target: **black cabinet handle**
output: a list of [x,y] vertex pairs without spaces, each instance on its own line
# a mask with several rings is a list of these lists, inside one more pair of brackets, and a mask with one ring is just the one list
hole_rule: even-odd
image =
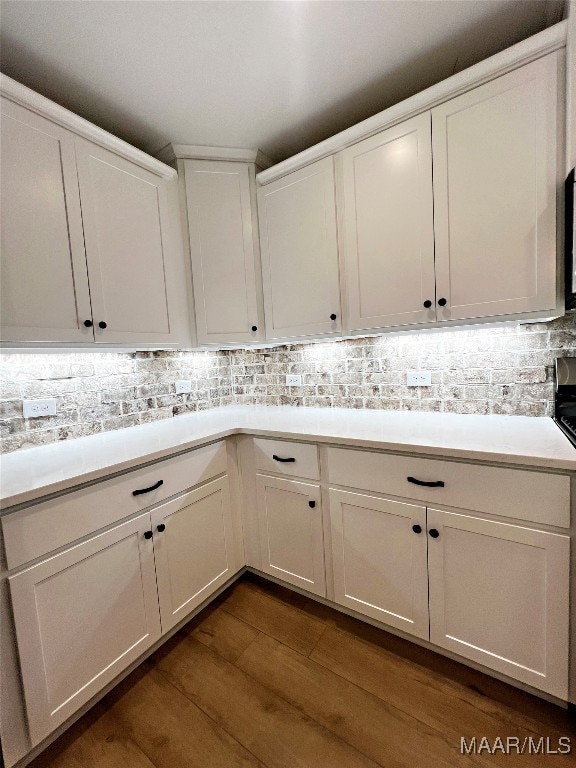
[[155,490],[161,486],[163,485],[163,480],[159,480],[158,482],[151,486],[147,488],[142,489],[138,489],[132,492],[132,496],[136,496],[148,493]]
[[437,304],[438,302],[438,305],[443,307],[444,306],[447,304],[447,300],[444,298],[439,298]]
[[429,535],[433,538],[435,539],[439,537],[439,531],[436,529],[433,528],[429,530]]
[[314,500],[309,500],[309,502],[308,503],[310,508],[315,508],[316,506],[316,501]]
[[333,321],[335,321],[337,317],[338,316],[334,313],[333,312],[330,316],[330,319]]
[[423,302],[423,306],[426,308],[430,308],[432,305],[432,301],[430,300],[426,300]]
[[150,539],[152,538],[153,534],[154,533],[150,530],[144,532],[144,538],[149,540]]
[[419,486],[432,487],[444,487],[445,485],[444,481],[422,481],[408,475],[407,481],[411,483]]
[[164,531],[166,527],[164,523],[162,523],[157,526],[157,531],[161,533],[164,532]]
[[258,330],[257,326],[255,325],[254,324],[251,328],[252,331],[255,332]]
[[419,524],[415,524],[411,526],[414,533],[419,534],[422,532],[422,528]]
[[283,458],[273,454],[272,458],[276,461],[284,463],[293,463],[297,460],[296,459],[292,457],[288,458]]
[[104,329],[107,327],[107,323],[103,321],[100,321],[98,324],[99,328]]
[[88,319],[83,323],[85,327],[89,328],[93,326],[93,321]]

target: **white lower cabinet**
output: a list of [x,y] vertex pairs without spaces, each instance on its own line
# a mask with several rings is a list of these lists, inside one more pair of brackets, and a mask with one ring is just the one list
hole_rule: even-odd
[[31,742],[35,745],[62,723],[150,647],[161,635],[152,537],[144,537],[150,529],[150,514],[146,513],[45,560],[9,578],[21,667],[22,677]]
[[261,570],[284,581],[321,596],[326,596],[322,513],[320,499],[320,489],[318,485],[257,474],[258,509],[261,561]]
[[230,578],[238,570],[233,539],[231,507],[229,501],[228,479],[223,477],[155,508],[152,512],[158,590],[163,632],[168,631]]
[[428,639],[428,612],[426,518],[425,507],[375,497],[364,494],[330,489],[330,510],[335,599],[337,603],[422,638]]
[[565,700],[568,695],[569,536],[556,534],[434,509],[428,509],[428,546],[430,609],[430,640],[435,644]]

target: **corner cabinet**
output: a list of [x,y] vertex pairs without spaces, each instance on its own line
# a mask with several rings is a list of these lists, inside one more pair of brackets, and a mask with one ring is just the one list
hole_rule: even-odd
[[[1,100],[2,238],[1,338],[2,342],[106,344],[177,344],[172,321],[173,261],[181,255],[171,230],[176,228],[168,209],[168,178],[174,171],[3,76],[0,84],[22,104],[3,96]],[[107,149],[66,128],[65,124],[98,138],[118,151]],[[48,113],[54,120],[45,118],[40,112]],[[126,158],[134,156],[143,164]],[[31,109],[21,105],[29,101]]]
[[328,157],[257,190],[258,201],[267,340],[331,334],[342,332],[338,256],[338,241],[333,157]]
[[178,161],[187,225],[195,308],[197,337],[200,344],[230,344],[260,341],[264,339],[259,247],[256,211],[255,166],[250,163],[186,159]]

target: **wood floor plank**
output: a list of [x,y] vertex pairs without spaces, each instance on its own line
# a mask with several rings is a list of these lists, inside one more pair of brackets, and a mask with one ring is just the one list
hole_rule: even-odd
[[115,724],[110,724],[105,708],[100,707],[103,716],[97,718],[84,730],[79,734],[77,738],[64,749],[57,743],[49,748],[30,764],[30,768],[100,768],[155,768],[154,764],[131,738]]
[[241,670],[223,659],[191,637],[185,637],[183,641],[174,646],[158,663],[158,667],[169,681],[270,768],[375,768],[376,764],[319,724],[299,711]]
[[142,667],[142,675],[135,684],[123,684],[123,689],[100,722],[113,732],[117,729],[126,734],[146,753],[157,768],[262,768],[262,764],[251,754],[171,684],[149,661]]
[[242,581],[235,584],[227,599],[222,605],[223,610],[246,622],[262,632],[270,636],[302,654],[308,655],[320,637],[325,628],[325,624],[294,607],[283,603],[254,587],[250,582]]
[[228,661],[235,662],[246,649],[261,633],[257,629],[227,612],[220,607],[211,613],[189,633],[192,637],[213,650]]
[[[485,736],[490,739],[509,736],[549,736],[554,739],[567,733],[526,717],[518,712],[418,666],[395,657],[386,651],[329,626],[308,658],[320,665],[434,728],[452,734],[459,744],[459,737]],[[539,755],[532,764],[529,756],[518,756],[521,766],[541,765]],[[554,755],[554,765],[574,765],[574,759]],[[514,757],[505,755],[508,764],[513,764]]]
[[458,758],[461,765],[473,765],[474,761],[459,754],[460,740],[445,738],[441,732],[416,720],[408,715],[275,640],[263,635],[246,650],[237,663],[239,667],[266,686],[381,765],[387,768],[413,768],[422,755],[426,755],[426,765],[430,768],[453,766]]

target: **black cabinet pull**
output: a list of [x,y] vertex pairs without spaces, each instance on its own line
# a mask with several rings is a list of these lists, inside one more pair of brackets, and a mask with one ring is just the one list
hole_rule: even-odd
[[315,508],[316,506],[316,501],[314,500],[309,500],[309,502],[308,503],[310,508]]
[[255,325],[254,324],[251,328],[252,331],[255,332],[258,330],[257,326]]
[[447,300],[445,298],[442,298],[438,299],[438,305],[443,307],[444,306],[447,304]]
[[432,487],[444,487],[445,485],[444,481],[422,481],[408,475],[407,481],[411,483],[419,486]]
[[88,319],[83,323],[85,327],[89,328],[93,326],[93,321]]
[[330,316],[330,319],[333,321],[335,321],[337,317],[338,316],[334,313],[333,312]]
[[425,300],[423,304],[424,307],[426,308],[430,308],[432,305],[432,301],[430,300]]
[[288,458],[283,458],[273,454],[272,458],[276,461],[284,463],[293,463],[297,460],[296,459],[292,457]]
[[436,529],[433,528],[429,530],[429,535],[433,538],[435,539],[439,537],[439,531]]
[[150,539],[152,538],[153,534],[154,533],[150,530],[144,532],[144,538],[149,540]]
[[159,480],[158,482],[151,486],[147,488],[142,489],[138,489],[132,492],[132,496],[136,496],[148,493],[155,490],[161,486],[163,485],[163,480]]
[[107,323],[103,321],[100,321],[98,324],[99,328],[104,329],[107,327]]
[[162,523],[157,526],[157,531],[161,533],[164,532],[164,531],[166,527],[164,523]]
[[419,524],[415,524],[411,526],[414,533],[419,534],[422,532],[422,528]]

